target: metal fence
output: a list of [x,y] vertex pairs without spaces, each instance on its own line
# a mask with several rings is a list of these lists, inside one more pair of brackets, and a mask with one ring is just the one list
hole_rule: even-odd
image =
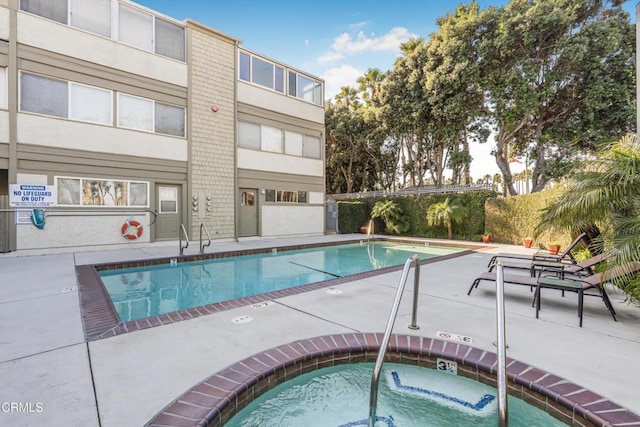
[[461,193],[483,191],[490,191],[494,190],[493,186],[488,184],[479,184],[475,185],[455,185],[433,186],[427,186],[405,189],[394,191],[382,191],[384,190],[356,193],[347,193],[327,195],[327,198],[336,200],[355,199],[377,197],[410,195],[429,194],[444,194]]
[[9,195],[0,195],[0,253],[9,252],[10,250],[10,222],[13,217],[11,212],[2,212],[3,209],[8,211],[9,207]]

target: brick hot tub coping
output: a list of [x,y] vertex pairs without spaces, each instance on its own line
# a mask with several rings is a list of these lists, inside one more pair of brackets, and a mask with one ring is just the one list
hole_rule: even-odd
[[[380,333],[350,333],[324,336],[301,340],[273,348],[240,361],[212,375],[189,390],[168,405],[147,423],[147,427],[215,427],[222,426],[257,397],[278,385],[299,375],[321,368],[348,363],[375,362],[382,337]],[[508,393],[537,407],[569,425],[576,426],[640,426],[640,416],[595,393],[564,379],[513,359],[507,358]],[[497,354],[459,343],[424,337],[404,335],[392,335],[385,361],[435,368],[437,357],[458,362],[458,374],[495,387],[497,359]]]

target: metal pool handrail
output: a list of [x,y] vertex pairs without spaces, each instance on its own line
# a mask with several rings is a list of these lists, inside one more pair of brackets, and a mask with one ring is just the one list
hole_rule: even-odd
[[[179,252],[180,256],[184,256],[184,249],[188,248],[189,244],[189,240],[187,232],[185,227],[184,224],[180,224],[179,235],[179,245],[180,247]],[[183,235],[186,242],[186,244],[183,248],[182,241],[183,243]]]
[[496,289],[496,298],[497,348],[497,376],[498,406],[498,427],[506,427],[508,423],[507,389],[506,382],[506,340],[505,317],[504,292],[504,285],[503,264],[499,260],[497,264]]
[[369,414],[368,427],[373,427],[375,422],[376,415],[379,378],[393,327],[396,319],[399,306],[406,283],[411,264],[415,263],[414,282],[414,294],[413,305],[412,322],[408,327],[412,329],[417,329],[420,327],[416,324],[417,316],[417,305],[419,282],[419,257],[416,254],[406,261],[392,308],[387,324],[385,332],[378,354],[372,376],[371,385]]
[[[199,254],[204,254],[204,249],[205,247],[209,247],[211,243],[211,236],[205,224],[201,222],[200,229],[200,246],[199,244],[200,250]],[[203,230],[207,233],[208,243],[204,244],[203,243]]]

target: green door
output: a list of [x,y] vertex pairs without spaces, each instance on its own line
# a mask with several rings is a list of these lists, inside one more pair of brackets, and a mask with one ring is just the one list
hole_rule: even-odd
[[243,189],[241,188],[239,192],[240,201],[239,216],[239,236],[243,237],[252,236],[256,236],[258,233],[258,217],[257,194],[258,189]]
[[156,197],[157,203],[156,238],[157,240],[172,239],[179,239],[179,229],[181,222],[181,209],[180,205],[181,195],[181,186],[173,185],[158,184]]

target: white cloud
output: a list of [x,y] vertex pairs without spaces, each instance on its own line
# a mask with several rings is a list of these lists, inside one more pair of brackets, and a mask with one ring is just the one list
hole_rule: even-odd
[[333,51],[319,57],[317,61],[321,64],[329,64],[334,63],[340,60],[345,58],[344,54],[337,52]]
[[305,47],[308,47],[309,45],[309,40],[305,40],[304,43],[305,43]]
[[411,33],[404,27],[395,27],[390,32],[379,37],[367,37],[362,30],[358,33],[354,39],[350,33],[343,33],[336,37],[332,46],[332,51],[349,55],[366,52],[396,52],[400,50],[400,44],[405,43],[413,37],[419,37],[415,34]]
[[344,86],[356,86],[356,80],[364,74],[364,71],[348,64],[344,64],[339,67],[334,67],[329,69],[323,73],[322,77],[325,81],[325,99],[332,99],[340,90]]
[[369,24],[371,22],[369,21],[362,21],[357,23],[351,24],[349,26],[350,28],[355,29],[361,28]]

